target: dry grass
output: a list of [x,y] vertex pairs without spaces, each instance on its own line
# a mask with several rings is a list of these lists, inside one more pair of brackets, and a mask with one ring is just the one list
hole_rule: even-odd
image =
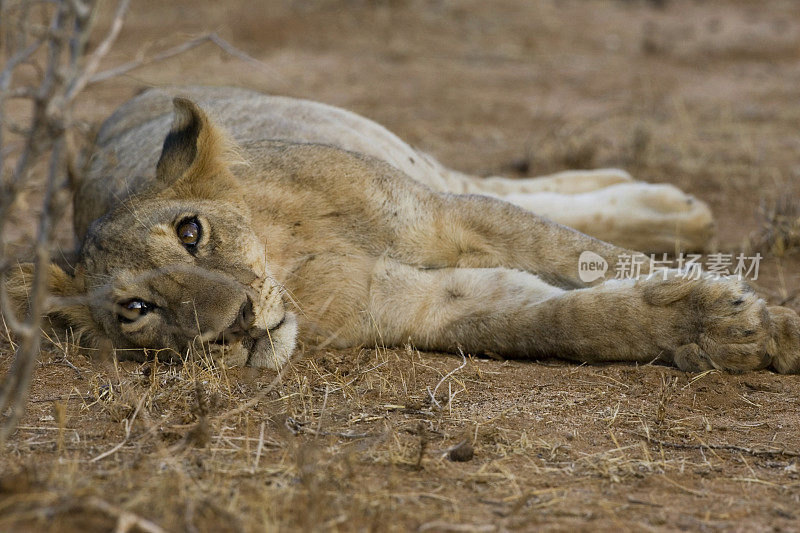
[[797,198],[790,196],[782,196],[769,204],[763,203],[759,213],[761,218],[761,226],[754,238],[754,247],[763,253],[781,257],[796,253],[800,248],[800,202]]
[[[38,528],[107,528],[126,520],[148,520],[168,530],[337,529],[406,529],[456,530],[460,527],[516,527],[602,520],[618,497],[624,502],[620,517],[645,517],[658,526],[655,508],[675,520],[675,498],[702,498],[718,517],[752,512],[754,493],[788,503],[800,486],[793,446],[799,428],[768,437],[775,422],[759,413],[766,407],[783,403],[775,388],[791,396],[796,386],[764,373],[739,383],[715,371],[688,377],[664,368],[540,366],[458,357],[380,348],[318,353],[293,363],[276,383],[276,372],[214,367],[192,362],[179,366],[126,363],[99,365],[79,356],[69,365],[56,353],[37,370],[37,376],[55,381],[36,388],[28,420],[4,455],[4,473],[0,479],[0,529],[25,524]],[[475,451],[467,462],[453,462],[450,450],[466,441]],[[605,497],[574,503],[586,491],[601,490]],[[716,399],[723,412],[693,409],[693,404],[712,405]],[[768,450],[724,448],[730,443],[745,443]],[[449,393],[431,396],[437,385]],[[723,503],[714,495],[735,494]]]

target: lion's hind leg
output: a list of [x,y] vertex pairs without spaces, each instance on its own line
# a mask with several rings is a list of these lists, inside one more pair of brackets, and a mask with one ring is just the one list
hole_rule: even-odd
[[510,194],[528,194],[548,192],[563,194],[577,194],[596,190],[623,183],[634,183],[633,179],[629,173],[620,169],[609,168],[592,170],[570,170],[542,176],[529,178],[511,178],[500,176],[492,176],[483,178],[461,175],[458,185],[461,189],[456,192],[502,196]]
[[707,251],[712,249],[715,230],[712,214],[708,205],[671,185],[634,182],[614,185],[593,191],[575,194],[549,193],[514,193],[503,196],[504,200],[600,239],[630,249],[646,252]]
[[634,180],[627,172],[617,169],[567,171],[542,177],[513,179],[499,176],[481,178],[450,171],[447,187],[451,192],[488,195],[503,200],[602,240],[630,249],[647,252],[712,251],[714,246],[715,227],[711,211],[706,203],[669,184],[653,184]]

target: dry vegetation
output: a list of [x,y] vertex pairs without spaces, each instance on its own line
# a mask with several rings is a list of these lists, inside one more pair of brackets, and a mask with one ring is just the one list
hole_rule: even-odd
[[[122,363],[80,355],[67,343],[44,349],[35,368],[27,412],[0,454],[0,530],[167,530],[208,531],[272,529],[470,531],[541,528],[559,530],[796,530],[800,512],[800,380],[764,372],[735,377],[714,372],[693,375],[660,366],[579,366],[555,361],[514,362],[368,347],[348,351],[306,350],[280,374],[264,370],[215,368],[196,360],[180,366]],[[260,66],[208,44],[87,88],[75,101],[74,115],[92,126],[141,87],[174,83],[236,84],[345,106],[374,119],[453,166],[472,172],[534,174],[570,167],[620,165],[643,179],[672,182],[710,202],[719,220],[720,249],[734,251],[755,245],[766,255],[756,287],[770,300],[798,308],[797,212],[800,95],[800,7],[792,1],[747,2],[499,1],[330,0],[250,3],[136,1],[102,69],[149,57],[211,31],[260,61]],[[21,250],[35,238],[34,214],[21,210],[2,234],[4,244]],[[17,338],[0,328],[0,369],[10,369]],[[91,51],[106,36],[114,5],[108,4],[88,44]],[[57,245],[70,250],[69,226],[56,227]],[[8,113],[29,117],[26,107],[9,101]],[[38,200],[41,190],[32,185],[28,197]]]

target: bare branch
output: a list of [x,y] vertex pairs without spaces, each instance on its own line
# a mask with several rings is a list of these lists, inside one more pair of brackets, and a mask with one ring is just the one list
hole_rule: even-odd
[[16,334],[24,337],[34,335],[34,330],[20,320],[16,315],[16,313],[11,304],[7,289],[5,275],[0,275],[0,309],[8,327]]
[[71,101],[78,93],[84,89],[92,76],[96,72],[102,58],[108,53],[111,47],[116,40],[122,27],[124,18],[130,4],[130,0],[120,0],[110,29],[108,33],[89,58],[81,73],[72,81],[67,90],[65,97],[66,101]]
[[[0,74],[0,146],[4,146],[3,139],[3,130],[2,125],[7,123],[4,111],[4,101],[8,96],[6,94],[12,81],[14,69],[29,59],[39,48],[42,44],[42,40],[38,40],[16,54],[8,60],[4,69]],[[0,172],[4,167],[5,153],[0,150]],[[1,230],[3,225],[0,225]]]
[[[53,218],[60,215],[61,209],[56,204],[58,191],[65,186],[66,173],[64,166],[64,141],[63,136],[56,144],[51,154],[43,212],[40,218],[36,250],[35,266],[30,299],[30,311],[26,326],[30,332],[26,335],[21,335],[22,340],[15,355],[15,363],[19,372],[11,376],[13,383],[11,411],[0,427],[0,443],[4,442],[12,431],[23,414],[28,399],[30,383],[41,340],[40,332],[42,317],[47,296],[48,265],[50,260],[49,245],[52,239],[52,228]],[[3,397],[12,390],[4,383]],[[0,406],[5,410],[5,402]]]
[[[0,246],[0,264],[4,267],[0,279],[0,307],[7,323],[19,338],[12,367],[2,378],[0,391],[0,445],[13,432],[25,409],[33,371],[40,347],[42,316],[47,312],[49,264],[54,235],[53,229],[64,213],[68,196],[64,192],[67,186],[67,170],[71,147],[68,136],[72,125],[70,104],[96,70],[102,57],[107,53],[120,31],[122,18],[131,0],[120,0],[116,18],[106,37],[87,60],[82,60],[96,5],[93,0],[53,0],[42,4],[42,14],[50,19],[46,26],[31,24],[29,18],[31,2],[22,2],[14,10],[1,5],[4,25],[11,32],[6,40],[9,57],[0,73],[0,184],[0,235],[5,235],[4,229],[21,191],[32,187],[31,168],[48,159],[46,179],[34,246],[34,269],[28,296],[28,314],[24,321],[14,313],[5,284],[5,271],[18,260],[8,257],[5,246]],[[28,99],[33,105],[33,114],[24,124],[15,122],[5,115],[5,103],[9,98]],[[3,132],[18,132],[23,138],[13,169],[6,169],[5,156],[17,149],[4,143]],[[15,71],[24,65],[33,65],[40,74],[39,79],[26,85],[13,86]]]
[[43,40],[37,40],[24,49],[20,51],[7,61],[5,67],[0,74],[0,91],[5,92],[8,88],[11,82],[13,72],[18,66],[28,60],[39,48],[43,44]]
[[127,532],[133,530],[138,529],[147,533],[165,533],[165,530],[153,522],[131,512],[112,505],[104,500],[92,496],[85,504],[88,507],[104,513],[117,519],[117,523],[115,531],[122,532]]
[[[108,70],[98,72],[99,66],[120,34],[131,0],[118,0],[110,27],[98,45],[87,55],[86,46],[97,11],[98,0],[24,0],[11,6],[0,0],[3,45],[0,49],[5,61],[0,72],[0,236],[7,235],[4,229],[17,205],[21,192],[38,186],[32,170],[49,159],[44,195],[38,217],[34,250],[34,268],[29,292],[27,317],[18,316],[5,285],[7,270],[20,259],[9,254],[4,242],[0,242],[0,308],[7,324],[19,339],[11,368],[0,380],[0,446],[9,437],[24,413],[33,371],[40,349],[42,318],[55,303],[64,305],[65,299],[48,295],[48,271],[54,236],[53,227],[61,218],[66,206],[68,173],[81,173],[72,136],[77,126],[72,117],[72,104],[86,87],[175,56],[209,42],[229,54],[278,79],[268,66],[238,49],[215,33],[203,35],[161,52],[148,59],[138,59]],[[10,99],[27,99],[32,105],[32,115],[23,119],[6,115],[5,103]],[[17,69],[34,67],[37,75],[34,80],[15,85]],[[19,134],[22,139],[6,144],[3,135],[10,132]],[[6,156],[15,155],[14,168],[7,168]],[[42,9],[31,10],[32,4]]]
[[672,442],[658,439],[652,436],[632,431],[627,432],[645,440],[659,445],[678,449],[697,450],[708,449],[744,453],[755,456],[762,456],[771,457],[775,456],[796,457],[800,457],[800,452],[791,449],[771,447],[757,448],[750,448],[742,446],[726,444],[713,444],[707,443],[693,444],[678,442]]
[[4,92],[3,98],[8,99],[15,99],[20,98],[27,99],[31,99],[35,97],[35,93],[31,87],[18,87]]
[[163,61],[186,52],[208,42],[211,42],[227,53],[255,67],[276,79],[280,80],[273,69],[264,63],[247,54],[220,37],[215,33],[208,33],[200,36],[168,49],[147,59],[138,59],[123,64],[117,67],[100,72],[91,77],[89,84],[99,83],[151,64]]

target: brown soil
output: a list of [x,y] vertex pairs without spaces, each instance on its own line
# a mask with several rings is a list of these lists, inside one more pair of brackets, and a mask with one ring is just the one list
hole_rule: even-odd
[[[279,378],[275,372],[249,369],[210,370],[199,364],[174,367],[93,361],[58,346],[42,353],[26,418],[0,456],[0,530],[111,530],[119,521],[147,519],[168,530],[209,531],[268,529],[470,531],[513,529],[586,530],[797,530],[800,517],[800,380],[764,372],[735,376],[712,372],[695,375],[660,366],[581,366],[555,361],[511,362],[456,356],[370,347],[347,351],[305,351]],[[762,214],[779,198],[798,198],[800,91],[800,5],[793,1],[737,2],[654,1],[304,0],[251,3],[138,0],[106,68],[172,45],[202,32],[215,31],[268,66],[263,72],[208,45],[176,58],[89,89],[78,106],[79,114],[94,125],[143,86],[191,83],[234,84],[343,106],[374,119],[451,166],[474,173],[537,174],[567,168],[621,166],[643,180],[671,182],[709,201],[718,219],[721,249],[740,251],[749,236],[778,227]],[[800,259],[790,252],[767,255],[757,285],[767,299],[799,308],[793,292],[800,284]],[[8,369],[12,355],[9,339],[0,340],[0,368]]]

